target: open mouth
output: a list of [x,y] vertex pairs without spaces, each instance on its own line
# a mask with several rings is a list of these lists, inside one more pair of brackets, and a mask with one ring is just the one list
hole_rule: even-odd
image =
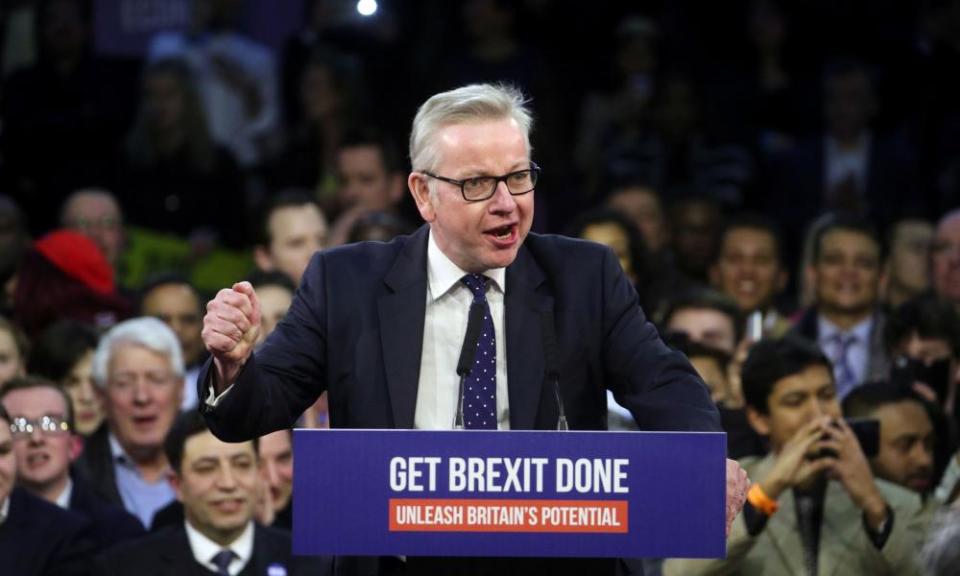
[[38,467],[45,465],[50,459],[49,455],[45,453],[40,452],[36,452],[31,454],[27,456],[26,462],[27,466],[31,468]]
[[484,233],[491,236],[494,241],[499,244],[508,243],[512,243],[516,238],[518,228],[516,224],[508,224],[500,227],[492,228]]
[[234,498],[221,500],[212,503],[214,508],[222,513],[235,513],[242,510],[245,504],[244,499]]
[[157,420],[157,416],[136,416],[132,418],[133,425],[138,428],[147,428],[152,426]]

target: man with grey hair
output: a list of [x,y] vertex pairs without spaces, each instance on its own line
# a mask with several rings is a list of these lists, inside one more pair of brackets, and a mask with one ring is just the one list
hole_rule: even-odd
[[[200,398],[212,431],[225,440],[247,439],[289,426],[324,390],[329,390],[331,425],[338,428],[499,429],[556,429],[561,401],[571,429],[605,429],[607,387],[633,414],[642,430],[720,431],[719,417],[702,381],[684,357],[664,345],[638,305],[636,293],[611,251],[599,245],[530,233],[539,168],[530,158],[529,134],[532,119],[521,94],[503,86],[473,85],[432,96],[417,112],[410,139],[411,172],[406,181],[426,225],[411,235],[386,243],[360,243],[314,254],[289,312],[254,355],[253,350],[260,329],[261,311],[254,291],[245,281],[220,291],[207,307],[202,338],[213,356],[198,380]],[[406,572],[573,574],[613,574],[615,562],[609,559],[449,559],[407,558]],[[457,363],[471,304],[486,311],[478,344],[487,367],[467,375],[465,396],[487,394],[492,401],[467,407],[462,423],[455,420],[459,402]],[[562,382],[559,403],[544,367],[544,318],[554,321]],[[734,464],[728,467],[728,523],[743,504],[746,475]],[[388,570],[386,560],[352,559],[341,562],[349,573],[380,573]]]
[[93,360],[93,378],[105,405],[106,423],[88,439],[77,466],[105,500],[119,504],[138,517],[145,527],[149,527],[155,512],[174,500],[174,493],[167,481],[169,467],[162,444],[180,408],[184,373],[184,366],[180,344],[171,329],[159,319],[142,317],[122,322],[108,331],[100,341]]

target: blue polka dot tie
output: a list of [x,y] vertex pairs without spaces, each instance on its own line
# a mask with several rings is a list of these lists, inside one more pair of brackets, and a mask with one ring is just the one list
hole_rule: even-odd
[[475,303],[483,307],[483,321],[474,362],[470,372],[464,382],[464,428],[469,429],[497,429],[496,396],[496,343],[494,326],[489,306],[485,296],[486,277],[476,274],[470,274],[462,277],[462,282],[471,290]]

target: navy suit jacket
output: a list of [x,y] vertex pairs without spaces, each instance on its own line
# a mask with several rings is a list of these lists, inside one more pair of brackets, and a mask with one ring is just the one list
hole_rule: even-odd
[[[362,243],[320,252],[312,258],[288,314],[241,370],[233,388],[212,410],[201,401],[212,431],[225,441],[240,441],[290,426],[321,392],[328,390],[331,426],[341,428],[413,428],[414,422],[427,294],[427,226],[412,235],[385,243]],[[530,234],[506,272],[505,319],[510,429],[556,429],[559,412],[552,383],[546,378],[542,328],[543,315],[553,315],[559,352],[561,393],[570,429],[601,430],[606,428],[606,389],[610,387],[619,403],[629,408],[643,430],[721,431],[719,416],[704,384],[683,355],[666,347],[637,304],[637,294],[610,250],[597,244],[562,237]],[[615,562],[609,559],[409,559],[405,566],[390,558],[336,558],[336,574],[612,574]],[[200,399],[206,398],[210,366],[209,360],[198,380]]]
[[94,550],[94,543],[89,536],[89,523],[80,516],[30,494],[21,488],[15,488],[10,495],[9,515],[0,526],[0,574],[12,576],[86,576],[90,570],[90,556]]
[[[195,561],[184,526],[180,524],[149,535],[141,539],[126,542],[97,557],[94,574],[101,576],[125,576],[133,574],[140,576],[175,576],[206,575],[214,574]],[[265,576],[280,572],[275,566],[282,566],[288,576],[326,576],[331,574],[332,566],[330,557],[294,557],[291,552],[292,545],[290,535],[255,524],[253,552],[250,561],[241,573],[257,576]]]
[[[242,369],[231,392],[212,410],[204,408],[212,431],[226,441],[240,441],[290,426],[321,392],[328,390],[331,426],[342,428],[413,428],[427,293],[427,226],[412,235],[384,243],[367,242],[317,253],[311,260],[287,316]],[[555,429],[559,413],[552,386],[546,379],[541,322],[545,314],[553,315],[559,349],[561,393],[571,429],[599,430],[606,427],[605,389],[610,388],[619,402],[630,409],[642,430],[680,430],[721,431],[719,417],[705,386],[682,354],[665,346],[638,306],[636,293],[611,251],[597,244],[556,236],[530,234],[506,272],[505,319],[510,429]],[[201,398],[206,398],[210,361],[197,379]]]

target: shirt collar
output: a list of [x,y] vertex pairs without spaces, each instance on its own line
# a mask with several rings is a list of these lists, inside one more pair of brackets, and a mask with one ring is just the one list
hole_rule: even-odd
[[855,336],[858,343],[866,343],[869,341],[874,319],[872,314],[849,330],[844,331],[822,315],[818,315],[818,339],[822,342],[826,342],[834,338],[839,334],[851,334]]
[[[194,557],[197,562],[206,567],[216,569],[211,561],[214,556],[225,548],[214,542],[192,526],[188,520],[184,521],[189,544]],[[234,562],[239,562],[238,566],[242,570],[252,557],[253,550],[254,528],[254,522],[250,519],[241,535],[226,547],[236,555]]]
[[[448,258],[437,245],[431,230],[428,234],[428,280],[430,291],[429,295],[431,301],[435,301],[447,293],[460,282],[463,277],[468,274]],[[484,271],[483,275],[492,280],[492,285],[503,294],[505,290],[505,268],[496,268]]]
[[0,505],[0,525],[2,525],[7,519],[9,515],[10,501],[9,495]]
[[56,500],[56,504],[60,507],[64,509],[68,509],[73,487],[72,479],[68,476],[66,485],[61,493]]
[[133,462],[115,436],[112,431],[108,432],[108,437],[112,458],[112,459],[116,464],[118,462],[125,465],[132,466]]

